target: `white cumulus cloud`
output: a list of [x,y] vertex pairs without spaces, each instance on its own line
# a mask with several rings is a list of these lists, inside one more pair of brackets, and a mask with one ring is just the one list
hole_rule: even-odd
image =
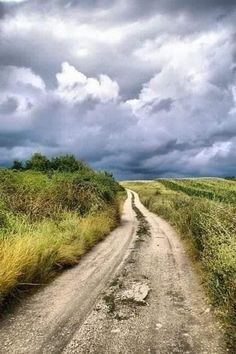
[[119,96],[119,87],[116,81],[112,81],[107,75],[99,75],[99,79],[86,77],[83,73],[80,72],[74,67],[65,61],[62,65],[62,71],[56,75],[58,86],[57,92],[61,98],[71,102],[81,102],[90,99],[97,100],[104,103],[117,100]]

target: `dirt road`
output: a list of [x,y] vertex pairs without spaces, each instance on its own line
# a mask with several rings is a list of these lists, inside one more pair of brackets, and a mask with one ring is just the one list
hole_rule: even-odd
[[131,192],[128,192],[128,198],[125,204],[121,225],[82,259],[78,266],[65,272],[49,285],[24,301],[12,314],[7,315],[0,325],[0,354],[15,353],[46,354],[57,353],[86,353],[109,354],[157,353],[164,354],[177,353],[214,354],[225,353],[220,331],[207,303],[201,286],[178,236],[167,223],[148,211],[140,202],[138,196],[134,193],[133,203],[135,213],[131,204]]

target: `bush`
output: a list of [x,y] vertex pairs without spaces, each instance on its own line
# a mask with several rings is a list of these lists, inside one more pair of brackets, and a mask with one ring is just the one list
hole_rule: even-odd
[[77,160],[73,155],[61,155],[61,156],[54,158],[53,157],[50,163],[50,167],[53,171],[54,170],[62,172],[72,172],[81,171],[83,170],[90,171],[90,168],[82,161]]
[[22,162],[18,160],[14,160],[13,163],[12,167],[10,167],[14,170],[23,170],[24,166],[23,168],[23,163]]
[[13,164],[11,169],[16,170],[31,170],[43,172],[47,173],[51,175],[53,171],[64,172],[71,172],[71,173],[80,171],[92,172],[92,170],[85,162],[76,159],[73,155],[69,154],[63,155],[56,157],[50,159],[44,155],[40,153],[34,153],[29,160],[25,161],[25,166],[20,160],[14,160]]
[[103,209],[106,204],[113,203],[120,188],[118,184],[111,175],[104,172],[95,172],[90,169],[84,169],[74,173],[54,172],[52,176],[38,171],[31,171],[19,172],[8,170],[0,170],[0,199],[8,211],[18,214],[24,215],[32,221],[42,220],[44,218],[57,218],[60,213],[64,210],[77,212],[80,216]]
[[45,156],[39,153],[35,153],[30,159],[26,161],[25,168],[27,170],[31,170],[40,171],[44,172],[50,169],[51,165],[50,160]]

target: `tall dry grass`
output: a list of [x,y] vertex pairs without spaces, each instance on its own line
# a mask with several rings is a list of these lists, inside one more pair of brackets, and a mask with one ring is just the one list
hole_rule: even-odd
[[60,269],[66,266],[77,264],[81,256],[86,253],[89,249],[106,236],[117,225],[117,209],[114,207],[110,207],[106,211],[80,218],[75,213],[65,213],[63,218],[60,222],[56,223],[46,220],[38,224],[30,231],[24,231],[17,234],[12,237],[3,238],[0,242],[0,292],[2,299],[14,289],[23,285],[34,283],[42,283],[46,282]]
[[87,170],[74,173],[56,173],[48,175],[44,173],[32,171],[19,172],[0,170],[0,305],[6,297],[14,291],[28,285],[45,283],[54,276],[57,271],[65,267],[77,264],[82,255],[102,239],[118,224],[120,212],[120,198],[118,194],[121,189],[117,182],[109,175],[105,173],[98,173]]

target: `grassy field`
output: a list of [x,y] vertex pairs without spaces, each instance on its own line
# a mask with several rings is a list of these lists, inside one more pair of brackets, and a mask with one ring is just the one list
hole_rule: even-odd
[[109,174],[101,172],[94,172],[85,165],[79,170],[74,172],[46,171],[27,170],[21,171],[1,169],[0,174],[0,305],[10,294],[16,295],[24,289],[37,284],[45,283],[55,275],[61,269],[78,263],[81,256],[95,244],[109,233],[119,223],[120,192],[121,188]]
[[125,186],[139,193],[140,198],[147,208],[169,221],[179,232],[184,237],[190,240],[196,257],[200,262],[204,271],[205,283],[210,295],[212,302],[215,306],[225,325],[228,338],[232,346],[236,346],[236,185],[235,181],[220,179],[159,179],[151,183],[131,182],[124,183]]

